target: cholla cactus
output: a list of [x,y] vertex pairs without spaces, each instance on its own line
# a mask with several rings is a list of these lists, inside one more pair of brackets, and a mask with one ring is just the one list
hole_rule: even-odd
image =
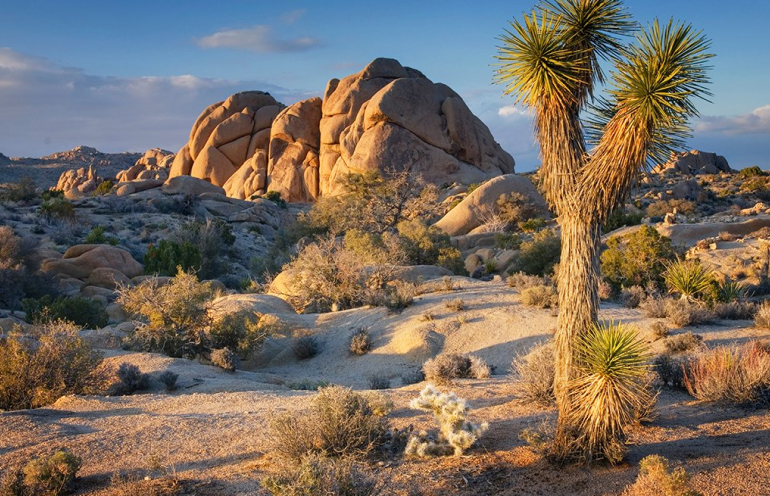
[[467,420],[468,408],[465,400],[459,398],[453,393],[441,393],[432,385],[428,385],[421,391],[420,396],[412,401],[409,405],[413,408],[432,412],[439,424],[439,434],[422,432],[410,438],[406,448],[406,454],[424,457],[433,456],[460,455],[474,443],[477,439],[488,427],[488,423],[475,424]]

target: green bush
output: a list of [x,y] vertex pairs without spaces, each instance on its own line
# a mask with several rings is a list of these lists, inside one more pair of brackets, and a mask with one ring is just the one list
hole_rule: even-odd
[[[226,255],[236,241],[231,225],[225,221],[218,219],[209,219],[204,222],[195,221],[184,223],[178,231],[173,235],[172,240],[181,246],[188,244],[196,248],[199,254],[199,263],[197,267],[199,277],[206,279],[216,278],[227,272],[224,262]],[[188,269],[193,267],[184,267]]]
[[519,227],[522,231],[527,232],[538,232],[542,230],[546,227],[546,221],[541,218],[532,218],[520,223],[519,222]]
[[85,239],[85,243],[90,244],[105,244],[116,245],[120,242],[118,239],[112,236],[105,236],[105,228],[102,226],[96,226],[89,232]]
[[663,275],[666,285],[670,293],[675,293],[686,299],[714,299],[714,279],[712,273],[699,263],[701,262],[697,259],[683,260],[680,259],[675,261],[666,263],[666,269]]
[[516,250],[520,248],[522,241],[520,235],[513,233],[496,233],[494,239],[494,247],[499,249],[510,250]]
[[64,199],[64,191],[52,188],[48,188],[42,192],[41,197],[43,201],[47,201],[55,199]]
[[18,202],[27,203],[32,201],[37,198],[37,187],[35,181],[29,177],[23,177],[16,183],[9,183],[0,185],[0,201],[11,202]]
[[554,265],[558,263],[561,253],[561,240],[558,234],[552,230],[542,230],[534,235],[534,240],[522,243],[520,252],[512,267],[511,272],[522,272],[532,275],[541,275],[552,274]]
[[23,334],[16,329],[0,340],[0,410],[10,410],[34,408],[50,404],[66,394],[81,394],[87,392],[92,385],[91,374],[101,361],[103,356],[93,350],[88,343],[79,336],[77,327],[66,322],[59,321],[38,325],[30,332]]
[[188,242],[180,243],[168,240],[162,240],[156,245],[150,244],[144,258],[145,272],[165,276],[172,276],[176,274],[179,267],[184,271],[197,270],[201,269],[201,254],[197,247]]
[[646,287],[653,286],[660,289],[665,289],[663,276],[666,262],[675,261],[678,255],[669,238],[660,235],[656,229],[648,226],[641,226],[638,230],[628,235],[611,237],[607,242],[607,248],[601,255],[601,270],[603,278],[612,285],[615,291],[619,291],[623,287],[637,286]]
[[69,492],[82,463],[81,459],[66,449],[55,450],[50,456],[41,456],[31,460],[27,463],[21,469],[11,473],[3,482],[0,492],[6,496],[57,496]]
[[603,233],[608,233],[617,229],[628,226],[639,225],[644,217],[644,214],[640,212],[639,213],[629,212],[624,209],[619,208],[614,210],[606,221],[602,229]]
[[510,227],[521,225],[532,219],[538,212],[538,206],[527,196],[517,192],[512,192],[506,195],[504,194],[497,198],[496,204],[498,208],[498,215],[500,219]]
[[754,177],[762,176],[766,175],[764,171],[762,171],[760,167],[755,165],[756,166],[747,167],[739,171],[739,178],[744,179]]
[[262,197],[277,204],[281,208],[286,208],[287,206],[286,200],[282,199],[280,192],[276,191],[269,191]]
[[47,295],[37,299],[22,299],[22,308],[25,313],[27,322],[32,323],[40,322],[45,323],[58,320],[64,320],[89,329],[98,329],[107,325],[109,319],[102,303],[86,297],[77,296],[73,297],[61,296],[54,298]]
[[60,220],[73,221],[76,216],[74,206],[66,199],[57,197],[42,203],[40,207],[39,213],[45,220]]
[[93,194],[96,196],[101,196],[110,194],[114,186],[114,182],[108,179],[101,182],[97,187]]

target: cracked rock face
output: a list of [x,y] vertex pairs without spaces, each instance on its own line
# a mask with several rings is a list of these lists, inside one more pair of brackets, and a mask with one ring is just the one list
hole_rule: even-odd
[[278,191],[285,200],[293,202],[311,202],[323,195],[332,195],[338,192],[337,179],[350,172],[378,171],[384,175],[397,171],[408,170],[422,175],[425,181],[437,184],[479,182],[514,171],[514,160],[494,139],[489,130],[468,108],[460,96],[444,84],[432,82],[417,70],[404,67],[395,59],[376,59],[359,72],[341,79],[329,81],[323,99],[313,98],[285,107],[263,92],[246,92],[237,94],[204,110],[192,129],[189,142],[176,154],[170,176],[190,175],[223,187],[229,196],[245,199],[271,191]]

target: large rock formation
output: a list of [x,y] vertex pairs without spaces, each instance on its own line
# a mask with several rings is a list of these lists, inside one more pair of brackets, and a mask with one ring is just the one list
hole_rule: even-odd
[[489,130],[468,108],[459,95],[445,85],[432,82],[417,70],[404,67],[394,59],[376,59],[360,72],[328,83],[323,100],[314,97],[284,108],[269,95],[261,92],[239,93],[204,110],[191,130],[189,142],[176,154],[170,176],[191,175],[223,187],[229,196],[244,199],[276,190],[287,201],[308,202],[337,191],[336,180],[348,172],[378,171],[385,175],[392,171],[409,170],[436,184],[481,182],[492,177],[513,172],[515,160],[496,143]]
[[92,165],[87,168],[83,168],[66,170],[62,173],[55,188],[63,192],[66,198],[72,199],[81,197],[93,191],[98,187],[99,179]]
[[158,148],[154,148],[146,151],[144,155],[138,159],[134,165],[127,169],[119,172],[116,176],[116,182],[126,182],[138,179],[142,180],[149,179],[167,179],[170,168],[176,155],[172,152]]
[[721,172],[729,173],[733,171],[724,157],[715,153],[693,150],[688,152],[672,153],[669,161],[656,167],[655,172],[663,172],[669,170],[673,170],[679,173],[690,175],[703,174],[717,174]]
[[271,125],[283,106],[267,93],[259,91],[249,91],[232,95],[226,100],[212,105],[205,109],[193,126],[188,143],[177,153],[172,166],[170,176],[189,175],[206,180],[218,186],[223,186],[238,169],[259,150],[267,151]]

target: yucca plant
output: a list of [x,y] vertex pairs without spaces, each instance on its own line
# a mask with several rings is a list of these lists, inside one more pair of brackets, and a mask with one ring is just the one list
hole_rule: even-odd
[[623,445],[626,428],[648,410],[653,401],[653,396],[649,390],[647,376],[650,369],[650,357],[647,346],[634,329],[618,323],[596,323],[577,343],[577,363],[578,375],[572,382],[570,391],[573,407],[571,414],[571,424],[580,430],[573,456],[579,456],[588,460],[605,459],[612,463],[620,462],[625,452]]
[[[559,313],[556,338],[556,371],[554,387],[559,413],[553,452],[558,458],[572,458],[571,452],[586,435],[568,422],[573,418],[570,386],[576,375],[576,346],[596,320],[598,308],[600,230],[614,210],[623,204],[631,187],[647,163],[665,162],[672,150],[681,148],[689,130],[687,120],[698,114],[693,102],[707,96],[708,40],[689,25],[670,22],[662,25],[657,21],[640,30],[619,0],[542,0],[531,13],[513,21],[500,39],[496,82],[505,84],[505,93],[516,97],[516,103],[532,110],[542,161],[540,175],[545,196],[558,217],[562,245],[559,275]],[[600,65],[602,58],[614,64],[606,97],[598,97],[597,85],[605,81]],[[582,110],[591,109],[593,116],[584,120],[580,114]],[[632,45],[625,42],[624,37],[637,34]]]
[[663,275],[665,282],[670,293],[676,293],[680,295],[682,299],[692,300],[705,298],[713,294],[714,279],[710,271],[700,264],[698,260],[680,260],[666,264],[666,269]]
[[747,291],[745,287],[742,283],[730,280],[731,279],[727,278],[717,286],[716,297],[719,302],[724,303],[729,303],[742,300],[746,297]]

